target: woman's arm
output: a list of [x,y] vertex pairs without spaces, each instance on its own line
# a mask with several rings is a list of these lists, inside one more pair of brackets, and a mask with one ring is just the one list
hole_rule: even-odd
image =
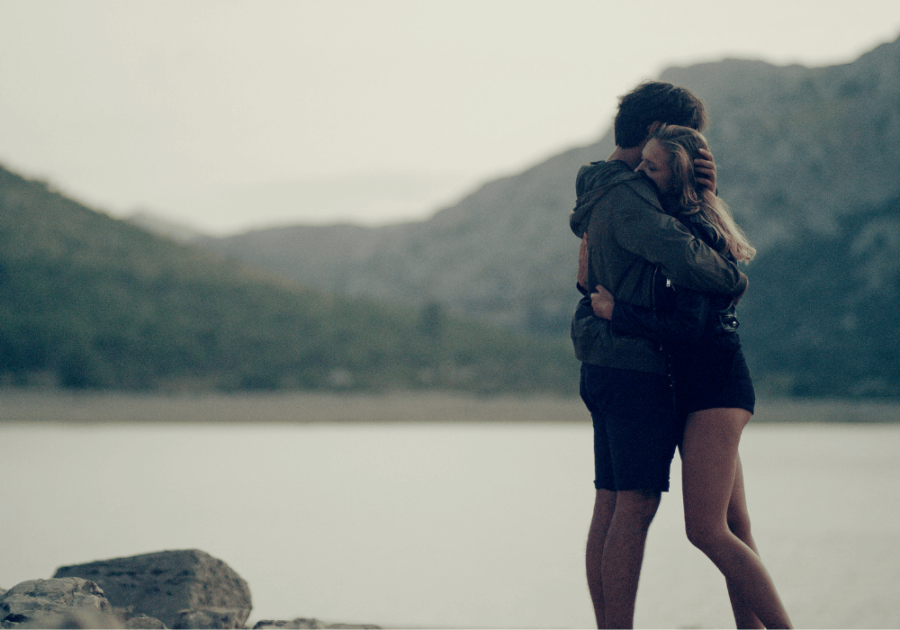
[[[743,294],[747,286],[747,279],[738,269],[736,264],[720,256],[702,240],[698,238],[676,218],[668,215],[649,203],[645,203],[630,187],[622,185],[608,192],[606,204],[611,208],[613,236],[622,248],[660,267],[674,283],[698,291],[735,296]],[[637,187],[641,182],[625,182]]]

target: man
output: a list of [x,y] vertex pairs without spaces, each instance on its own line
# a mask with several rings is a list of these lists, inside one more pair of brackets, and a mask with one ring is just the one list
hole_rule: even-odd
[[[653,285],[660,271],[674,283],[697,290],[739,296],[747,288],[746,276],[692,235],[676,219],[665,214],[651,184],[634,172],[650,135],[662,124],[677,124],[702,130],[708,120],[703,102],[686,89],[659,82],[645,82],[621,99],[614,124],[616,149],[607,160],[582,167],[576,181],[577,202],[570,218],[571,230],[583,240],[577,281],[584,295],[573,316],[571,332],[577,358],[581,361],[581,394],[594,422],[595,477],[596,501],[588,538],[586,560],[588,583],[599,628],[632,628],[634,609],[647,532],[669,482],[669,469],[680,435],[664,355],[659,345],[645,338],[616,336],[607,322],[594,316],[588,292],[598,284],[608,288],[618,300],[653,308]],[[715,188],[715,169],[711,161],[700,161],[696,166],[708,175],[710,187]]]

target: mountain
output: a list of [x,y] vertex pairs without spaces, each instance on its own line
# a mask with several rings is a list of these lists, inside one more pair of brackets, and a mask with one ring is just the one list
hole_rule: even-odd
[[203,233],[189,226],[163,218],[148,211],[140,210],[126,217],[127,221],[138,227],[158,235],[183,243],[189,243],[197,240],[203,237]]
[[434,302],[413,308],[380,304],[371,299],[339,297],[319,289],[311,289],[221,255],[151,233],[127,221],[119,221],[72,201],[39,181],[30,181],[0,167],[0,385],[146,390],[265,389],[374,390],[440,388],[484,393],[536,391],[572,394],[578,368],[565,345],[557,341],[537,342],[508,331],[455,318]]
[[[200,244],[305,283],[335,290],[347,295],[368,295],[384,301],[417,304],[436,301],[456,313],[523,331],[555,334],[571,314],[574,262],[578,245],[568,228],[567,215],[574,202],[573,184],[578,165],[595,158],[596,146],[566,152],[519,175],[490,182],[454,206],[440,211],[430,220],[375,228],[351,225],[301,226],[256,231],[228,238],[200,240]],[[604,141],[605,146],[612,150],[611,141]]]
[[[689,87],[705,99],[713,120],[707,134],[716,157],[720,191],[760,253],[748,268],[752,289],[742,302],[742,338],[760,390],[781,395],[900,396],[900,338],[889,318],[898,307],[900,206],[900,40],[881,45],[850,64],[817,68],[734,59],[666,70],[659,78]],[[493,181],[428,220],[379,228],[352,226],[297,226],[202,241],[203,246],[275,271],[285,277],[349,295],[407,304],[439,303],[449,311],[539,336],[565,337],[577,294],[573,291],[577,240],[569,233],[567,217],[574,203],[574,178],[579,165],[608,156],[614,144],[610,131],[594,144],[566,151],[517,175]]]
[[264,221],[267,226],[291,225],[300,214],[312,223],[320,224],[346,221],[369,214],[382,217],[397,217],[426,216],[427,210],[446,200],[460,198],[456,192],[464,180],[461,176],[452,174],[441,175],[387,170],[377,170],[372,172],[348,173],[330,177],[293,179],[267,182],[222,191],[207,201],[207,206],[215,208],[217,216],[226,223],[232,218],[255,217],[257,224]]

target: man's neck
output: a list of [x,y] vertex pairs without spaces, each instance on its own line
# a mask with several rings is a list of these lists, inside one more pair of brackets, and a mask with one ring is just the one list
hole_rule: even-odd
[[616,147],[616,148],[606,161],[618,160],[626,163],[632,170],[636,168],[641,161],[642,146],[628,148]]

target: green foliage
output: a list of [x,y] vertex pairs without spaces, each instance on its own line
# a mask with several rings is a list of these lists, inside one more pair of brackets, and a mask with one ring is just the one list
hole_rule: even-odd
[[449,316],[438,303],[421,310],[396,308],[365,299],[338,298],[323,291],[311,290],[220,256],[152,235],[136,227],[91,210],[48,189],[45,184],[26,180],[0,167],[0,381],[8,384],[141,390],[172,389],[274,390],[279,389],[339,389],[368,390],[442,388],[490,393],[511,391],[574,392],[576,367],[566,343],[539,342]]
[[900,307],[900,202],[900,197],[867,214],[842,218],[834,234],[805,233],[793,243],[764,253],[750,266],[751,289],[740,305],[740,318],[746,325],[741,332],[748,358],[761,390],[765,393],[806,396],[875,397],[900,397],[900,340],[895,315]]

